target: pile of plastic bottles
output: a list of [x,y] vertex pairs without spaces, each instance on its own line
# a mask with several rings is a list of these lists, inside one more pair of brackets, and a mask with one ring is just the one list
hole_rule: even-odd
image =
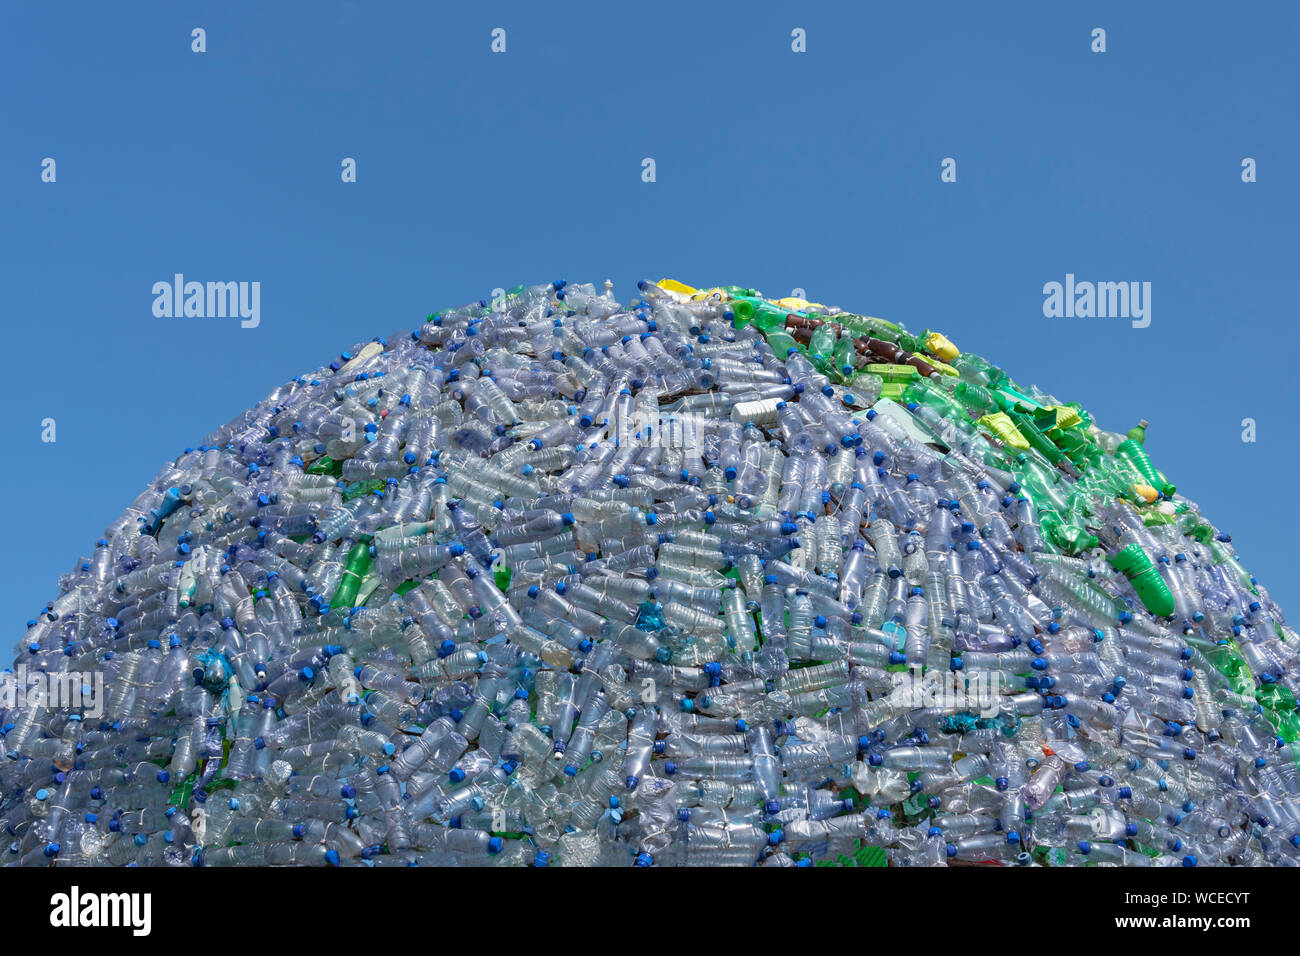
[[870,865],[1289,864],[1300,861],[1295,634],[1219,533],[1150,461],[1143,425],[1124,436],[1099,429],[1079,404],[1060,401],[931,332],[737,287],[698,290],[664,279],[624,307],[591,285],[543,284],[432,315],[418,329],[360,345],[287,384],[168,464],[71,573],[16,647],[15,676],[72,674],[100,700],[11,693],[1,714],[0,811],[10,863],[37,865]]

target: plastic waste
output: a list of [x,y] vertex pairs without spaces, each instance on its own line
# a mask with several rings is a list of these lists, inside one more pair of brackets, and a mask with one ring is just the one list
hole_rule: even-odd
[[546,283],[434,313],[415,329],[351,346],[323,367],[297,376],[169,462],[60,583],[18,643],[1,712],[4,862],[11,865],[1155,865],[1295,865],[1300,859],[1296,634],[1222,534],[1153,465],[1145,421],[1126,435],[1103,431],[1079,404],[1062,402],[932,331],[733,285],[701,289],[668,279],[644,283],[626,306],[592,284]]

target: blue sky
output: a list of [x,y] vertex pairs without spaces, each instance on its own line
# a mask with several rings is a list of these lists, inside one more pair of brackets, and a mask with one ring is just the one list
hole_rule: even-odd
[[[10,427],[0,485],[6,501],[10,633],[57,593],[56,582],[169,459],[291,377],[360,342],[417,324],[427,312],[519,283],[613,280],[623,302],[641,277],[755,286],[772,295],[803,287],[814,300],[934,329],[1064,400],[1079,400],[1104,427],[1122,431],[1146,417],[1152,458],[1234,540],[1243,561],[1287,608],[1298,598],[1288,477],[1298,464],[1292,378],[1297,239],[1295,5],[1279,3],[701,4],[144,3],[23,5],[7,10],[0,70],[6,90],[0,160]],[[1152,282],[1152,324],[1139,330],[1123,319],[1045,319],[1042,286],[1070,273],[1082,280]],[[151,287],[179,272],[195,280],[261,282],[261,325],[250,330],[231,319],[154,318]],[[342,158],[357,160],[357,183],[340,182]],[[939,181],[944,157],[957,160],[957,183]],[[1242,158],[1257,160],[1258,182],[1241,182]],[[207,53],[191,52],[192,28],[206,29]],[[491,30],[506,29],[506,53],[491,53]],[[807,53],[791,52],[792,29],[807,31]],[[642,158],[655,158],[657,182],[641,182]],[[57,442],[41,442],[42,419],[56,419]],[[1106,29],[1106,53],[1090,51],[1093,28]],[[41,182],[43,158],[56,159],[57,182]],[[1256,420],[1257,442],[1242,442],[1242,419]]]

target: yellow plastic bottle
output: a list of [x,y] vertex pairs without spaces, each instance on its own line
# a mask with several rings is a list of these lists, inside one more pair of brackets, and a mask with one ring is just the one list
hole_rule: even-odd
[[941,333],[932,331],[926,336],[925,343],[926,350],[932,355],[946,362],[952,362],[960,356],[960,350]]
[[661,288],[667,291],[673,292],[690,298],[696,294],[697,290],[676,280],[668,278],[663,278],[656,284]]

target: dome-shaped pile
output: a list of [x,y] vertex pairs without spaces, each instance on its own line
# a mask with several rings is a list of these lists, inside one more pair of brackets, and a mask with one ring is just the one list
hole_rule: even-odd
[[990,860],[1019,865],[1295,863],[1300,830],[1294,757],[1296,636],[1222,536],[1149,460],[1142,425],[1123,436],[1100,429],[1080,405],[1058,400],[932,332],[736,287],[696,290],[665,279],[624,307],[590,285],[544,284],[430,316],[419,329],[355,346],[324,368],[297,377],[166,466],[70,575],[19,644],[1,715],[7,758],[0,767],[11,864],[705,865],[921,865]]

